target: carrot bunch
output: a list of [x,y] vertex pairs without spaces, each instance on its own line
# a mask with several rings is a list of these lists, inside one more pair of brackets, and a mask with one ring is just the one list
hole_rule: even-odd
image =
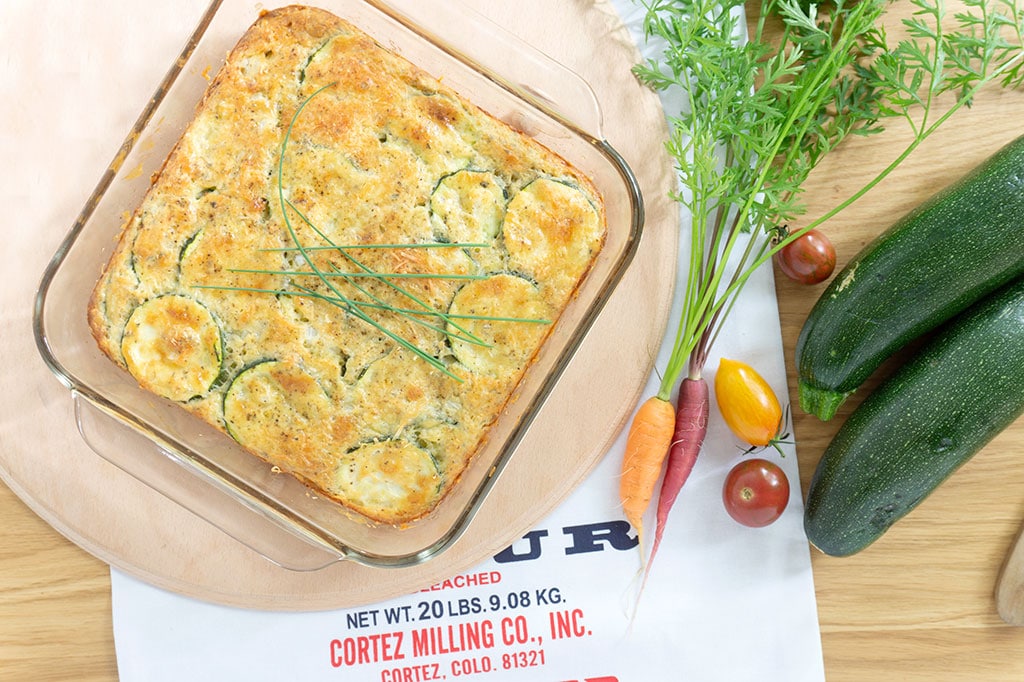
[[688,378],[681,383],[679,391],[678,410],[669,401],[657,396],[650,397],[641,406],[634,417],[627,438],[620,482],[620,496],[626,518],[637,531],[643,547],[643,517],[650,505],[664,465],[666,470],[658,498],[655,535],[651,553],[651,562],[660,544],[669,512],[695,464],[706,433],[709,410],[707,382],[702,378]]
[[[642,515],[653,497],[659,471],[665,470],[649,572],[667,515],[698,454],[706,432],[708,405],[703,370],[710,352],[750,277],[784,250],[863,197],[886,178],[961,108],[970,106],[979,90],[987,86],[1024,87],[1023,13],[1018,0],[977,0],[958,13],[948,12],[941,0],[915,0],[913,20],[904,20],[905,34],[892,43],[882,24],[892,3],[884,0],[826,3],[730,0],[659,0],[645,3],[644,36],[665,43],[660,56],[633,67],[638,79],[656,90],[682,92],[686,105],[669,115],[670,132],[666,148],[675,161],[679,189],[671,193],[690,213],[688,264],[675,340],[656,395],[638,409],[628,438],[620,491],[627,516],[642,535]],[[830,209],[811,219],[804,219],[803,184],[824,158],[852,135],[883,133],[885,120],[915,121],[912,139],[894,152],[894,158]],[[759,439],[777,443],[779,426],[769,426]],[[672,393],[683,374],[674,419],[670,418]],[[908,97],[907,83],[928,97]],[[768,404],[764,414],[773,414],[777,406]]]
[[829,217],[825,215],[791,232],[786,226],[802,215],[801,185],[815,165],[847,135],[872,126],[883,112],[872,88],[847,84],[851,73],[860,79],[864,43],[882,39],[876,24],[889,4],[882,0],[814,6],[765,0],[755,6],[755,20],[746,26],[746,0],[677,0],[648,4],[644,22],[645,36],[666,41],[662,56],[633,68],[640,80],[659,91],[679,88],[689,105],[669,119],[671,130],[667,149],[676,162],[680,190],[672,195],[690,212],[689,251],[675,340],[656,395],[638,408],[628,436],[620,489],[625,514],[643,538],[643,515],[653,499],[659,475],[665,472],[657,503],[657,527],[644,575],[649,574],[670,510],[694,466],[707,434],[709,389],[703,374],[709,355],[748,279],[777,253]]
[[707,382],[702,376],[684,378],[679,387],[677,407],[658,394],[643,402],[633,418],[627,437],[620,480],[620,495],[625,517],[637,531],[641,551],[645,550],[643,518],[653,499],[659,478],[663,481],[658,494],[654,540],[644,568],[641,592],[661,543],[670,511],[694,467],[706,436],[709,412],[709,391]]

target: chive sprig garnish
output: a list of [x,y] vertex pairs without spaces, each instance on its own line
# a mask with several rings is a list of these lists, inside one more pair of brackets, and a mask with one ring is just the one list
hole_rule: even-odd
[[[305,250],[310,252],[321,251],[340,251],[370,249],[408,249],[412,248],[419,249],[478,248],[488,248],[493,245],[486,243],[464,242],[417,242],[413,243],[378,243],[343,245],[338,244],[305,246]],[[258,249],[262,252],[293,252],[300,249],[286,246]]]
[[291,270],[229,268],[228,271],[232,273],[278,275],[298,277],[323,277],[393,279],[433,279],[456,280],[476,280],[487,279],[488,275],[435,273],[404,273],[371,271],[351,272],[336,270],[329,272]]
[[[433,310],[432,306],[422,300],[411,292],[388,279],[381,278],[381,282],[420,306],[426,310]],[[331,246],[338,246],[300,210],[288,199],[286,206],[294,211],[317,235]],[[365,273],[375,274],[373,270],[347,251],[343,250],[339,252],[350,262]],[[454,328],[472,338],[476,338],[473,334],[457,323],[448,320],[449,324]],[[350,278],[346,282],[363,293],[369,295],[363,288]],[[442,329],[442,333],[449,333]],[[384,303],[375,297],[378,302]],[[293,236],[293,240],[298,241]]]
[[[349,298],[344,303],[351,303],[364,308],[381,309],[388,311],[413,315],[432,316],[460,319],[540,324],[551,324],[552,320],[544,318],[531,318],[492,316],[463,313],[444,313],[437,310],[427,310],[399,308],[389,304],[380,304],[367,301],[356,300]],[[279,289],[256,287],[220,285],[210,285],[194,284],[193,288],[259,293],[273,295],[290,296],[321,299],[335,304],[339,299],[334,298],[327,294],[311,290],[307,291],[297,291],[290,289]]]
[[[197,284],[196,288],[262,293],[278,296],[292,296],[319,300],[337,307],[374,328],[452,379],[462,382],[462,378],[451,372],[443,361],[383,325],[368,314],[367,310],[387,312],[455,340],[485,347],[491,346],[460,324],[458,320],[551,324],[548,319],[450,313],[439,311],[416,295],[392,280],[438,279],[449,280],[472,280],[487,279],[486,275],[454,273],[379,272],[369,266],[350,252],[377,249],[415,249],[488,248],[491,244],[471,242],[452,242],[336,244],[286,196],[283,179],[286,154],[295,124],[304,108],[318,95],[333,86],[333,82],[319,88],[299,104],[287,126],[282,140],[277,167],[277,192],[283,222],[293,246],[258,249],[262,252],[297,253],[308,268],[302,270],[229,268],[231,273],[282,276],[291,279],[315,278],[329,293],[325,293],[294,281],[289,282],[290,288],[269,288]],[[377,280],[417,306],[413,308],[400,307],[387,302],[360,284],[359,280]],[[333,262],[327,270],[317,265],[312,255],[326,251],[339,254],[358,270],[353,272],[343,271]],[[324,244],[306,245],[299,237],[290,212],[322,239]],[[335,284],[341,280],[368,300],[353,298],[343,293]],[[442,324],[434,324],[422,318],[436,319]]]

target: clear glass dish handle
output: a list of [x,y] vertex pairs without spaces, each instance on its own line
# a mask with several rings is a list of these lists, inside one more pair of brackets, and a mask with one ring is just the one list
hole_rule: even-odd
[[131,428],[128,424],[108,414],[77,391],[72,391],[77,428],[92,450],[117,467],[184,508],[210,523],[226,534],[273,563],[290,570],[299,571],[319,570],[342,559],[338,554],[302,538],[273,519],[263,510],[239,503],[239,498],[219,489],[214,482],[182,464],[179,459],[161,448],[158,443]]

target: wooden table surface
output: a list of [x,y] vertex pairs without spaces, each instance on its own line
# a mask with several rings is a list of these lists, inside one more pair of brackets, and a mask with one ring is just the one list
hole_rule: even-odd
[[[830,682],[891,679],[909,681],[1024,680],[1024,629],[1004,625],[994,609],[993,590],[1000,566],[1024,519],[1024,468],[1019,463],[1024,444],[1024,419],[1006,431],[883,538],[858,556],[839,559],[816,554],[812,556],[826,672]],[[70,543],[34,514],[7,487],[0,485],[0,679],[108,681],[117,679],[111,620],[109,567]],[[910,208],[1023,132],[1024,93],[994,93],[983,95],[972,109],[961,113],[886,182],[824,228],[837,245],[840,264]],[[895,126],[883,136],[855,141],[831,156],[806,187],[811,216],[841,199],[894,156],[906,134]],[[779,275],[777,289],[790,386],[795,387],[791,353],[801,324],[822,288],[791,284]],[[832,423],[823,424],[795,410],[794,429],[804,490],[822,451],[841,420],[857,402],[856,396]]]
[[[1024,679],[1024,629],[1006,626],[996,612],[993,592],[1001,566],[1024,520],[1024,417],[999,436],[876,543],[854,557],[833,558],[814,551],[812,558],[826,670],[829,680],[987,681]],[[923,200],[964,173],[1023,132],[1024,92],[992,92],[981,95],[972,109],[962,110],[886,181],[824,227],[836,246],[840,267],[878,233]],[[809,214],[817,216],[846,197],[891,160],[909,136],[904,129],[894,125],[881,136],[856,140],[831,155],[806,186]],[[805,491],[820,455],[841,423],[872,387],[900,361],[898,356],[882,367],[828,424],[794,409],[794,424],[802,482]],[[792,405],[797,401],[793,351],[802,324],[824,285],[810,287],[789,282],[776,268],[776,284]]]

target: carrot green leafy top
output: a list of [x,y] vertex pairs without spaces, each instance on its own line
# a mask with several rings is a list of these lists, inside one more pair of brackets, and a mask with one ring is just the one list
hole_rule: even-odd
[[[901,39],[891,42],[883,22],[890,0],[828,0],[812,4],[804,0],[766,0],[746,6],[751,12],[748,32],[743,0],[639,0],[646,10],[644,29],[647,39],[663,48],[659,57],[634,67],[638,77],[657,91],[680,91],[685,102],[680,113],[671,115],[668,150],[676,162],[681,188],[674,197],[691,212],[691,249],[681,315],[669,364],[664,371],[658,396],[667,400],[682,373],[698,378],[723,323],[749,277],[785,245],[839,213],[884,179],[961,107],[970,106],[978,90],[990,83],[1013,88],[1024,82],[1024,10],[1016,0],[964,0],[961,11],[950,13],[942,0],[912,0],[914,14],[903,22]],[[791,231],[787,226],[804,213],[800,188],[820,161],[850,135],[882,134],[886,119],[901,119],[911,127],[911,141],[872,179],[826,213]]]

